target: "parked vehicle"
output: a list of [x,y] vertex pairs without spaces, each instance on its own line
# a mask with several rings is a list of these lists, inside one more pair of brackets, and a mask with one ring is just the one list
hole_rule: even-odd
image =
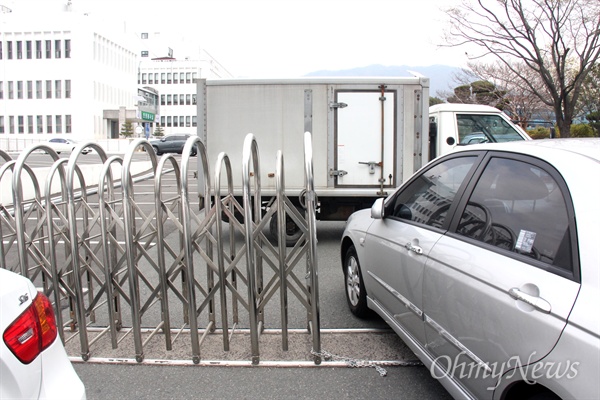
[[3,339],[0,344],[0,399],[86,399],[85,387],[72,367],[59,336],[52,305],[46,296],[38,292],[29,279],[4,269],[0,269],[0,326]]
[[[241,160],[242,144],[246,135],[251,132],[256,136],[260,149],[262,202],[266,208],[275,192],[276,151],[282,150],[285,164],[295,166],[285,170],[286,194],[299,209],[303,203],[298,197],[304,190],[304,170],[297,167],[303,164],[303,132],[310,131],[313,139],[314,180],[319,206],[316,217],[321,220],[346,220],[352,212],[371,206],[376,199],[390,193],[422,166],[437,155],[449,152],[461,141],[467,130],[462,128],[463,121],[471,120],[474,127],[469,133],[478,132],[493,141],[499,141],[494,125],[506,127],[511,134],[504,134],[502,138],[525,140],[529,137],[513,125],[500,110],[490,107],[466,105],[451,105],[435,108],[430,121],[428,115],[429,79],[424,77],[385,78],[314,78],[283,80],[198,80],[198,93],[203,93],[198,102],[198,134],[206,145],[212,166],[221,152],[227,153],[232,160]],[[299,233],[292,221],[288,220],[288,240],[292,244]],[[241,176],[241,162],[232,162],[233,177]],[[241,200],[241,179],[234,181],[234,194]],[[276,224],[271,224],[271,230],[276,229]]]
[[[186,142],[190,135],[184,134],[177,134],[173,135],[169,135],[158,139],[151,140],[149,141],[157,155],[161,155],[164,153],[175,153],[182,154],[183,148]],[[191,155],[194,156],[197,154],[197,148],[195,145],[192,150]]]
[[373,310],[389,324],[455,398],[502,399],[554,399],[559,398],[600,399],[600,315],[597,309],[600,302],[600,215],[597,211],[600,192],[600,139],[557,139],[467,146],[431,162],[384,200],[379,198],[371,208],[354,213],[347,222],[341,244],[341,252],[347,301],[352,312],[361,318]]
[[[75,140],[62,138],[50,138],[45,144],[50,147],[54,150],[59,154],[62,152],[71,152],[75,149],[78,144]],[[87,148],[82,151],[83,154],[88,154],[92,149]]]

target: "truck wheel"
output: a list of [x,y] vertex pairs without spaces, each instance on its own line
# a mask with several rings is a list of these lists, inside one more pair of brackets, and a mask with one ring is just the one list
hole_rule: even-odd
[[[286,225],[285,229],[286,237],[286,247],[293,247],[298,241],[302,235],[302,231],[301,230],[290,216],[286,215]],[[271,217],[270,226],[270,233],[275,240],[278,241],[278,227],[277,214],[275,214]]]

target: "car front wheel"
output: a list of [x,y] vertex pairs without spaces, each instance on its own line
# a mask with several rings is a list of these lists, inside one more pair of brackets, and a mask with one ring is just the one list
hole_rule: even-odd
[[351,312],[358,317],[365,317],[369,315],[369,310],[367,306],[366,291],[358,258],[355,247],[351,246],[346,252],[344,260],[344,274],[346,286],[346,298]]

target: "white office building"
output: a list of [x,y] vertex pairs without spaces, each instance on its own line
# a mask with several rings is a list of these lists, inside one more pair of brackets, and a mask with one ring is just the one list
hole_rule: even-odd
[[110,21],[72,10],[70,4],[65,3],[42,13],[26,9],[24,1],[21,8],[11,9],[4,8],[0,20],[0,148],[21,149],[29,144],[57,136],[68,137],[78,140],[102,140],[119,138],[125,122],[131,122],[135,128],[135,136],[151,135],[159,123],[163,128],[165,133],[196,133],[195,78],[230,77],[229,73],[209,55],[198,47],[187,45],[178,59],[178,42],[169,47],[165,45],[159,34],[134,32],[123,21]]

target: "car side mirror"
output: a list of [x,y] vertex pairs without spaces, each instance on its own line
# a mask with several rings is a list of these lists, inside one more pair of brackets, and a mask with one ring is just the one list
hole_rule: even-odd
[[166,138],[162,138],[161,141],[161,142],[165,142],[166,140]]
[[382,219],[384,216],[384,209],[383,205],[384,203],[384,199],[382,198],[378,198],[374,203],[371,208],[371,217],[374,219]]

